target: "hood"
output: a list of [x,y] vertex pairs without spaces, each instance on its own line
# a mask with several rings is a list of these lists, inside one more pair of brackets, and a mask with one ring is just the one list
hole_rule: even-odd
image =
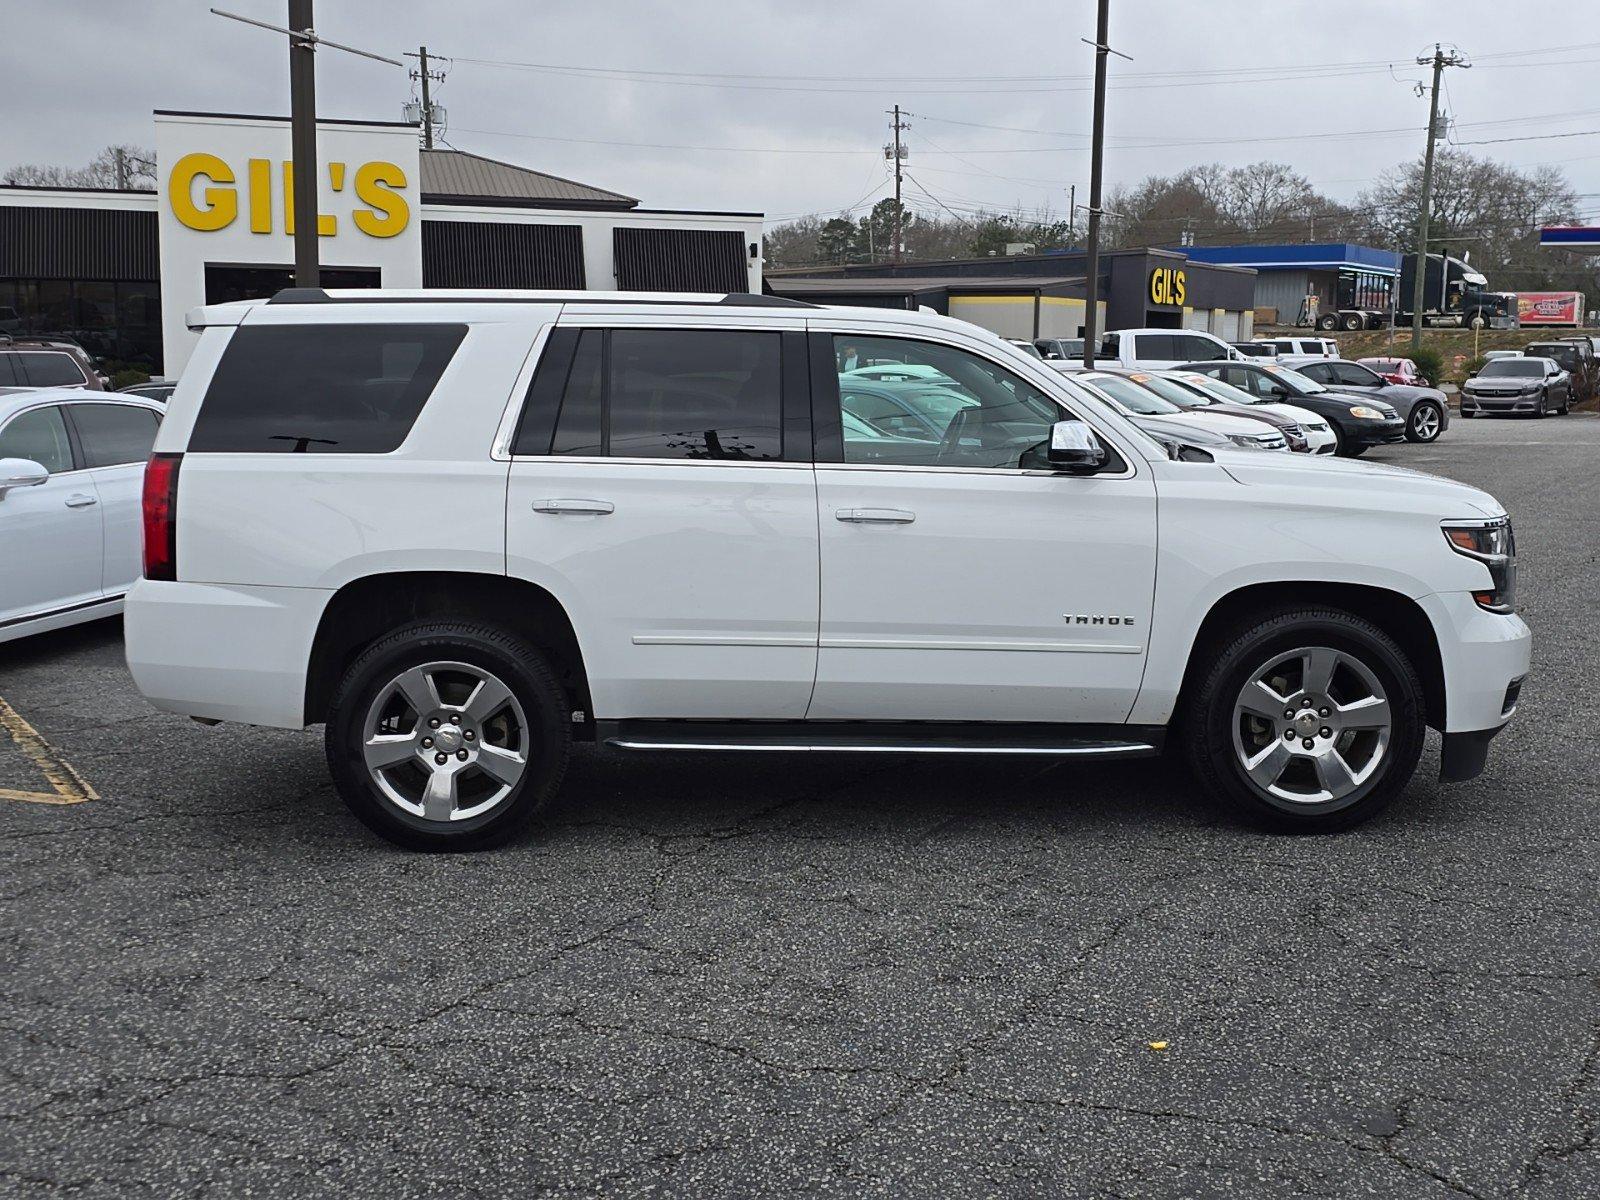
[[1257,406],[1263,411],[1277,414],[1285,419],[1299,424],[1303,426],[1328,424],[1326,419],[1310,410],[1287,403],[1273,403]]
[[1476,377],[1465,382],[1464,389],[1476,392],[1511,394],[1536,390],[1544,385],[1544,379],[1540,377],[1495,376],[1487,378]]
[[1442,519],[1475,516],[1496,517],[1505,515],[1504,507],[1489,493],[1458,482],[1406,468],[1333,457],[1301,455],[1231,455],[1218,463],[1238,482],[1245,485],[1276,486],[1327,490],[1330,499],[1348,499],[1354,493],[1369,501],[1413,513],[1434,513]]
[[1208,430],[1225,436],[1236,435],[1255,437],[1272,432],[1275,424],[1267,418],[1253,415],[1235,415],[1231,413],[1218,411],[1214,408],[1188,409],[1181,414],[1176,414],[1166,417],[1167,420],[1189,422]]
[[1327,385],[1325,397],[1353,404],[1358,404],[1364,402],[1370,406],[1389,409],[1399,415],[1394,401],[1400,397],[1391,397],[1391,393],[1404,390],[1421,391],[1428,391],[1428,389],[1403,389],[1397,385],[1390,385],[1384,388],[1342,388],[1336,385]]

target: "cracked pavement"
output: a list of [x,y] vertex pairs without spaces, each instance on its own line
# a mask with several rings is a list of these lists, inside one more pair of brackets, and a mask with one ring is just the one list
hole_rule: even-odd
[[[67,808],[0,802],[0,1190],[15,1196],[589,1196],[1578,1197],[1600,1195],[1600,970],[1596,933],[1600,651],[1591,628],[1600,579],[1600,417],[1457,422],[1435,447],[1389,447],[1371,456],[1478,483],[1503,499],[1517,523],[1522,611],[1535,629],[1535,664],[1518,716],[1475,782],[1440,787],[1435,736],[1402,802],[1367,827],[1331,838],[1268,837],[1201,806],[1189,781],[1165,763],[1089,764],[576,752],[563,796],[529,840],[478,856],[412,856],[376,840],[346,813],[326,778],[320,734],[202,726],[150,710],[130,685],[114,621],[0,647],[0,693],[92,784],[101,798]],[[17,786],[26,764],[0,745],[0,787]]]

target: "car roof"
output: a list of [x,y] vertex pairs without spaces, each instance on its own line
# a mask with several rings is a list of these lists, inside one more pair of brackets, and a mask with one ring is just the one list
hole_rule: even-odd
[[110,392],[79,387],[53,387],[12,391],[0,396],[0,419],[22,409],[44,404],[79,402],[122,403],[146,407],[160,414],[166,410],[161,403],[151,398],[116,392]]

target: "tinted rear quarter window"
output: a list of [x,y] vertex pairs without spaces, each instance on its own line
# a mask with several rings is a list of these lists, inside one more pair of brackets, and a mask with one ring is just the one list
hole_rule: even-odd
[[19,363],[26,375],[28,384],[37,387],[66,386],[80,385],[86,381],[86,376],[71,356],[60,352],[29,352],[17,355]]
[[158,425],[158,417],[150,409],[131,405],[102,404],[74,404],[69,407],[69,415],[76,429],[88,467],[102,467],[147,461],[150,454]]
[[388,453],[401,446],[467,332],[461,324],[317,324],[242,327],[233,334],[207,390],[188,447],[191,451],[214,452]]
[[15,354],[0,353],[0,386],[9,386],[24,382],[16,375],[16,358]]

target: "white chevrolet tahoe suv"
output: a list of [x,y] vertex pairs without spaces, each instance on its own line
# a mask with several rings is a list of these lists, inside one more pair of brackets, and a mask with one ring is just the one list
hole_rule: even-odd
[[[158,707],[200,719],[296,728],[324,723],[330,772],[353,812],[385,838],[427,850],[501,842],[552,799],[575,740],[640,751],[801,750],[1131,757],[1180,748],[1207,791],[1266,824],[1303,830],[1345,828],[1384,807],[1413,775],[1429,725],[1443,732],[1443,779],[1476,775],[1529,667],[1529,630],[1513,612],[1514,548],[1505,510],[1474,488],[1401,470],[1299,456],[1164,445],[1047,364],[966,323],[919,313],[823,307],[761,296],[311,291],[191,312],[200,339],[162,422],[145,480],[145,575],[127,599],[126,654],[137,685]],[[841,410],[840,373],[878,364],[911,367],[870,385],[875,406]]]

